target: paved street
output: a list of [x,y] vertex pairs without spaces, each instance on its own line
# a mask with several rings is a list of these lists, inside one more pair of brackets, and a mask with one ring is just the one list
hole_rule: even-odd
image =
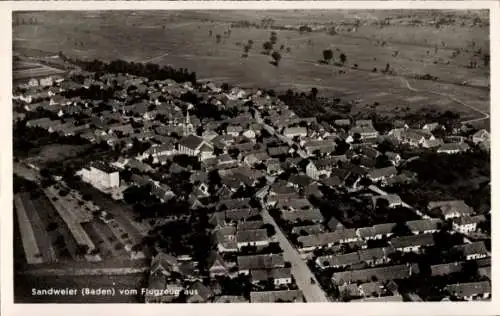
[[[262,212],[262,216],[265,223],[271,224],[275,227],[276,233],[275,238],[279,243],[284,252],[283,255],[286,261],[290,262],[292,266],[292,273],[298,286],[302,291],[307,302],[328,302],[326,295],[319,285],[314,275],[309,268],[306,263],[301,257],[280,229],[275,221],[265,208]],[[315,280],[315,284],[311,284],[311,277]]]

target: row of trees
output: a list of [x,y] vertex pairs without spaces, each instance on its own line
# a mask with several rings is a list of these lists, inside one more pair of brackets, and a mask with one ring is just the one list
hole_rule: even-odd
[[115,60],[109,63],[104,62],[96,59],[92,61],[68,58],[60,51],[59,56],[64,60],[69,61],[79,66],[86,71],[98,73],[112,73],[117,74],[122,73],[126,73],[137,76],[147,78],[150,80],[162,80],[171,79],[177,82],[189,82],[196,83],[196,72],[190,72],[185,68],[176,69],[169,66],[159,66],[158,64],[148,63],[142,63],[130,62],[122,60]]

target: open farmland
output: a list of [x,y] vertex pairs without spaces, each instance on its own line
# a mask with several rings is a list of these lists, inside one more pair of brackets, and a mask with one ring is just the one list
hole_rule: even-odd
[[[26,13],[37,19],[37,25],[14,25],[14,50],[35,49],[55,53],[62,51],[70,57],[110,60],[118,57],[130,61],[166,64],[195,71],[199,78],[251,88],[261,87],[279,90],[293,89],[307,91],[314,87],[318,88],[321,95],[360,100],[360,107],[377,102],[381,105],[377,111],[387,114],[432,106],[442,111],[452,109],[461,114],[464,120],[485,118],[484,113],[489,113],[489,69],[474,52],[478,49],[489,51],[489,35],[486,26],[470,26],[474,17],[487,22],[487,12],[443,11],[441,16],[453,18],[455,22],[437,28],[427,23],[429,19],[437,19],[438,13],[431,15],[424,10],[410,11],[372,11],[331,11],[270,11],[144,12],[69,12],[63,16],[50,13]],[[355,31],[340,32],[333,36],[324,31],[302,34],[294,30],[276,30],[277,41],[273,48],[280,51],[282,58],[278,68],[270,64],[271,57],[261,54],[263,43],[269,40],[271,29],[230,27],[232,22],[243,21],[258,23],[264,18],[273,19],[275,25],[293,27],[304,25],[329,28],[333,25],[347,24],[360,20]],[[332,49],[334,62],[338,62],[341,52],[347,56],[344,67],[319,63],[324,49]],[[440,83],[413,79],[417,75],[427,74],[438,77]],[[254,42],[246,58],[242,57],[243,47],[250,40]],[[374,26],[374,21],[389,19],[390,25]],[[386,75],[379,72],[389,65],[393,75]],[[471,60],[476,60],[479,68],[466,67]],[[412,83],[409,89],[402,78]],[[231,33],[229,37],[223,33],[231,28]],[[215,39],[221,34],[220,43]],[[409,21],[420,25],[408,25]],[[471,86],[462,86],[463,81]],[[457,49],[460,53],[452,57]]]

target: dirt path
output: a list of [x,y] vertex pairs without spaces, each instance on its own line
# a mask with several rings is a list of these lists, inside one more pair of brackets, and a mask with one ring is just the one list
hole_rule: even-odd
[[[481,110],[476,107],[466,103],[458,99],[454,96],[452,95],[434,91],[427,91],[429,92],[436,95],[444,96],[455,102],[460,104],[479,113],[480,114],[484,116],[479,118],[469,120],[465,120],[460,123],[465,124],[485,120],[490,118],[490,114],[485,112]],[[411,86],[407,79],[402,77],[400,77],[400,79],[405,86],[411,91],[415,92],[419,92],[420,91]]]

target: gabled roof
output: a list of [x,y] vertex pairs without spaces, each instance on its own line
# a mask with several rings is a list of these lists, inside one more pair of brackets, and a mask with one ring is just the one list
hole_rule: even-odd
[[476,242],[465,244],[454,246],[452,249],[452,251],[458,252],[464,255],[465,256],[473,254],[488,254],[488,252],[485,245],[483,241],[478,241],[480,242]]
[[318,209],[309,209],[305,210],[299,209],[301,210],[287,211],[283,211],[282,214],[282,218],[287,221],[292,222],[294,222],[300,219],[300,220],[305,221],[311,221],[316,222],[323,221],[323,217],[321,213]]
[[332,277],[336,284],[340,284],[352,282],[365,281],[371,280],[374,277],[376,277],[378,281],[384,281],[402,279],[408,278],[410,275],[410,273],[419,273],[418,265],[413,265],[409,266],[405,264],[400,264],[402,265],[397,265],[358,270],[339,272],[334,273]]
[[299,234],[303,231],[309,235],[314,234],[322,233],[324,230],[321,224],[312,224],[314,225],[296,226],[293,227],[291,232],[295,234]]
[[323,246],[343,241],[349,239],[357,239],[357,237],[355,229],[339,229],[333,232],[324,233],[315,235],[301,236],[296,239],[300,242],[304,248],[311,247]]
[[237,259],[238,266],[240,270],[266,269],[269,269],[277,267],[284,267],[285,262],[284,258],[282,254],[263,254],[261,255],[256,255],[238,256]]
[[384,177],[389,177],[397,175],[397,169],[393,166],[388,166],[390,167],[374,169],[368,172],[368,175],[367,175],[369,178],[376,179]]
[[413,232],[414,231],[421,232],[439,229],[442,222],[440,219],[423,219],[419,220],[415,220],[406,222],[407,227]]
[[250,271],[250,274],[252,282],[265,281],[266,281],[271,278],[274,279],[291,278],[291,268],[278,267],[280,268],[266,269],[255,269]]
[[465,297],[477,295],[481,295],[485,293],[491,293],[491,283],[488,281],[483,281],[479,282],[461,283],[448,285],[444,288],[449,294],[454,295],[458,297]]
[[396,249],[409,247],[420,246],[429,246],[434,245],[434,236],[431,234],[423,234],[421,235],[416,235],[399,237],[393,238],[390,240],[390,244]]
[[267,232],[266,229],[256,229],[252,230],[238,230],[236,234],[236,238],[237,242],[241,243],[265,241],[268,240]]
[[189,135],[184,137],[179,141],[179,145],[181,145],[193,150],[197,150],[204,142],[203,138],[193,135]]

